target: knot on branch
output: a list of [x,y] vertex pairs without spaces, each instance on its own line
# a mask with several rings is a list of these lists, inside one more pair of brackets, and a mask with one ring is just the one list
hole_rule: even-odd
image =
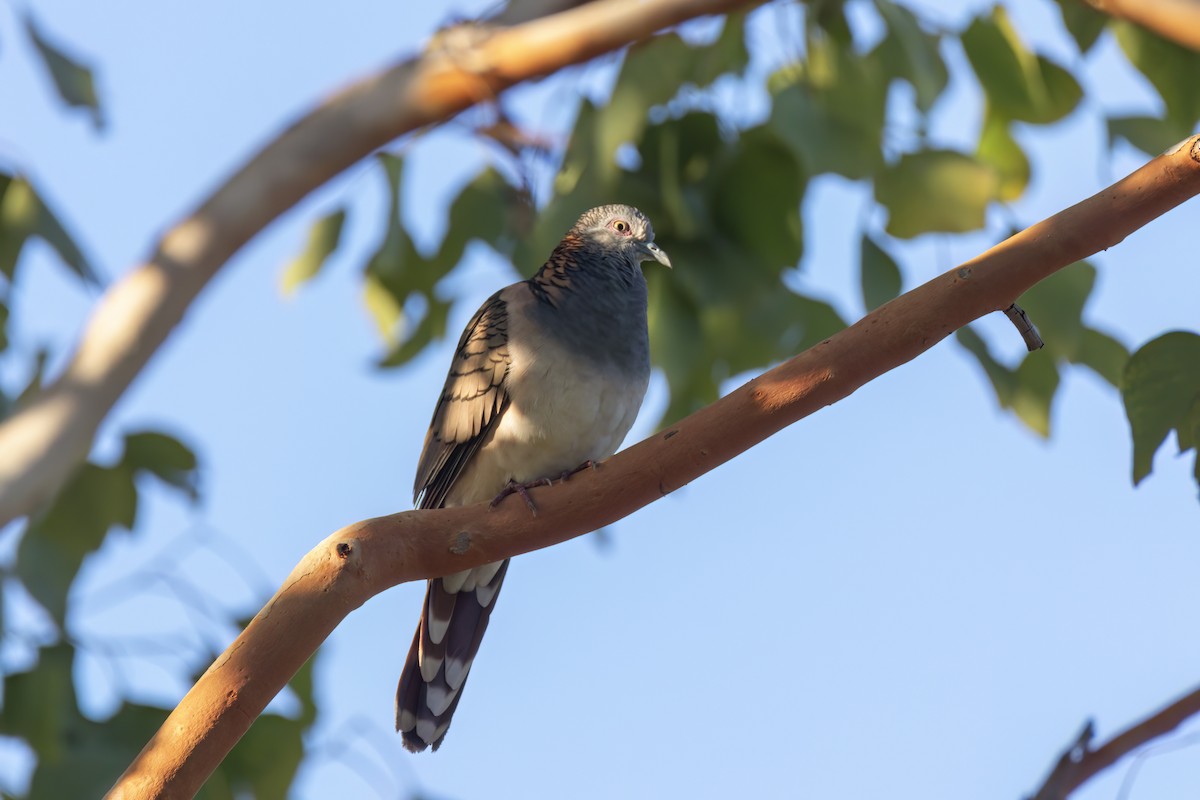
[[465,531],[460,531],[455,537],[449,548],[450,552],[456,555],[463,555],[468,552],[471,546],[471,538],[469,532]]

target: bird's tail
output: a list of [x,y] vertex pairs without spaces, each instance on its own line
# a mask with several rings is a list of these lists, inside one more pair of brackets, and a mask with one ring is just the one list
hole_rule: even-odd
[[486,628],[508,566],[508,559],[429,581],[420,619],[398,686],[396,700],[396,730],[402,733],[404,747],[413,752],[420,752],[431,746],[435,752],[443,740],[461,696],[465,682]]

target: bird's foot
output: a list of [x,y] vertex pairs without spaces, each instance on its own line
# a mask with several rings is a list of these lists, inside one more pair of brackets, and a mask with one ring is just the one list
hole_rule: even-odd
[[489,508],[494,509],[507,497],[512,494],[517,494],[523,499],[533,516],[537,516],[537,508],[527,490],[532,488],[553,485],[550,478],[542,478],[528,483],[520,483],[510,479],[504,487],[490,502]]
[[599,467],[599,462],[589,459],[576,467],[572,470],[566,470],[561,473],[559,477],[560,481],[567,481],[574,475],[586,469],[590,469],[594,471]]

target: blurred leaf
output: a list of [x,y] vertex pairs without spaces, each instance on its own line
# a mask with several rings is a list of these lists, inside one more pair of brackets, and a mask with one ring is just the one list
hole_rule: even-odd
[[868,312],[895,298],[900,294],[902,283],[900,270],[894,259],[864,231],[861,237],[860,248],[860,281],[864,305]]
[[131,471],[124,466],[104,467],[86,462],[76,472],[59,493],[49,508],[32,519],[19,545],[16,572],[29,592],[60,626],[64,623],[68,590],[85,557],[99,547],[110,527],[117,525],[132,529],[136,512],[137,496]]
[[670,388],[670,404],[659,424],[663,425],[683,417],[715,398],[715,391],[711,381],[709,357],[697,343],[705,341],[700,323],[700,309],[664,271],[654,270],[646,274],[651,288],[649,314],[650,340],[652,361],[663,369]]
[[1200,92],[1196,92],[1195,79],[1200,73],[1200,53],[1190,50],[1156,35],[1141,27],[1125,21],[1113,23],[1113,30],[1121,47],[1131,64],[1144,74],[1161,96],[1165,105],[1165,118],[1175,124],[1183,133],[1176,141],[1190,134],[1200,116]]
[[886,169],[875,181],[875,194],[877,201],[888,209],[887,233],[899,238],[912,238],[926,232],[965,232],[983,227],[987,205],[996,195],[997,179],[993,170],[967,155],[949,150],[928,150],[902,156],[897,164]]
[[1019,198],[1024,192],[1029,182],[1031,171],[1030,163],[1019,145],[1012,136],[1009,121],[989,112],[985,118],[976,157],[982,163],[992,167],[996,172],[998,180],[996,198],[1003,202],[1012,202]]
[[290,295],[301,285],[315,277],[319,272],[328,258],[337,249],[346,215],[345,209],[339,209],[315,222],[310,228],[307,242],[304,252],[286,266],[281,279],[281,287],[285,295]]
[[666,33],[629,48],[609,101],[599,115],[596,141],[595,166],[604,174],[616,169],[612,156],[621,144],[639,140],[647,123],[647,113],[652,107],[666,104],[676,96],[683,85],[705,88],[723,74],[741,72],[749,58],[744,41],[744,22],[739,14],[727,18],[721,35],[710,45],[691,46],[676,33]]
[[30,12],[26,10],[23,21],[27,32],[51,78],[62,100],[69,106],[87,108],[90,112],[94,127],[103,128],[104,120],[95,89],[92,70],[72,58],[45,38],[40,26],[34,19]]
[[375,323],[377,332],[385,342],[395,343],[397,338],[396,331],[399,324],[402,312],[402,307],[380,281],[368,274],[364,277],[363,292],[363,300],[364,304]]
[[115,715],[102,723],[91,722],[74,712],[65,730],[59,732],[65,746],[60,756],[52,759],[40,755],[27,797],[31,800],[57,800],[61,798],[98,797],[110,787],[166,719],[168,710],[142,705],[125,703]]
[[1012,409],[1025,425],[1043,437],[1049,436],[1052,403],[1059,383],[1059,374],[1054,359],[1040,351],[1026,355],[1016,369],[1010,369],[997,361],[992,355],[985,341],[971,327],[963,327],[956,332],[956,340],[979,362],[992,385],[1001,407]]
[[693,48],[693,56],[694,62],[690,79],[699,89],[710,85],[720,77],[727,74],[739,75],[743,73],[749,61],[749,54],[745,40],[745,15],[741,13],[732,13],[726,16],[721,34],[710,44]]
[[1046,343],[1046,352],[1057,358],[1074,359],[1078,354],[1084,330],[1082,319],[1083,309],[1094,286],[1096,275],[1096,269],[1087,261],[1080,261],[1058,271],[1038,283],[1019,298],[1017,302],[1027,311]]
[[7,326],[9,314],[8,306],[2,301],[0,301],[0,353],[7,349],[9,342],[7,334]]
[[1123,139],[1136,148],[1149,155],[1157,155],[1191,134],[1191,125],[1178,123],[1172,120],[1149,117],[1114,117],[1107,120],[1108,132],[1110,141],[1118,138]]
[[192,450],[173,437],[152,430],[125,434],[125,452],[122,462],[131,471],[146,471],[154,475],[164,482],[185,492],[194,503],[198,498],[198,485],[197,460]]
[[318,709],[315,697],[314,670],[319,650],[310,657],[289,682],[290,687],[299,701],[301,708],[301,712],[298,721],[306,728],[312,725],[316,720]]
[[721,172],[714,198],[713,218],[722,231],[746,250],[757,255],[770,274],[778,274],[783,268],[795,266],[802,253],[802,238],[800,204],[804,189],[803,175],[794,155],[772,134],[762,127],[749,130],[743,135],[732,159]]
[[1056,0],[1061,12],[1065,27],[1076,42],[1081,52],[1086,54],[1099,37],[1109,19],[1107,15],[1094,9],[1081,0]]
[[299,720],[294,720],[276,715],[262,715],[256,719],[209,779],[211,795],[201,795],[211,800],[218,798],[231,800],[250,797],[260,800],[285,800],[304,754],[302,736],[307,726]]
[[446,333],[446,325],[451,304],[432,298],[419,322],[404,334],[403,339],[395,344],[377,365],[382,368],[391,368],[404,365],[421,353],[432,341],[443,338]]
[[970,62],[986,94],[990,106],[1007,118],[1038,124],[1047,124],[1063,118],[1075,108],[1082,96],[1082,88],[1069,72],[1045,58],[1027,50],[1009,19],[1003,6],[995,6],[990,18],[979,17],[961,34],[961,41]]
[[882,131],[884,127],[887,81],[878,57],[859,55],[827,39],[812,43],[806,64],[783,69],[769,79],[775,95],[768,125],[795,151],[808,175],[833,172],[851,179],[871,177],[882,163]]
[[993,387],[999,403],[1003,407],[1009,407],[1016,390],[1017,382],[1014,372],[999,362],[993,357],[987,344],[970,326],[958,329],[955,334],[956,339],[960,345],[976,358]]
[[92,266],[55,215],[25,178],[0,173],[0,272],[11,281],[23,246],[30,236],[38,236],[55,250],[64,263],[85,282],[97,285],[99,281]]
[[508,220],[511,206],[520,200],[517,193],[496,169],[489,167],[480,172],[473,180],[462,189],[451,205],[448,214],[448,227],[436,259],[443,273],[447,272],[460,262],[468,242],[478,239],[501,251],[501,238],[509,232]]
[[78,716],[72,674],[74,649],[66,643],[39,649],[37,664],[28,671],[7,675],[4,679],[4,707],[0,719],[0,732],[26,741],[40,759],[51,760],[61,759],[66,744],[64,733]]
[[1025,355],[1014,374],[1015,382],[1014,390],[1011,400],[1011,406],[1017,415],[1029,428],[1043,437],[1050,437],[1051,409],[1059,382],[1059,373],[1054,359],[1041,352],[1035,352]]
[[18,406],[26,404],[42,390],[44,384],[45,370],[49,357],[49,351],[43,347],[39,347],[34,355],[33,368],[27,383],[18,396],[16,402]]
[[889,0],[876,0],[874,5],[887,26],[888,33],[878,47],[878,51],[884,74],[907,81],[914,87],[917,107],[927,113],[948,85],[948,71],[940,53],[940,37],[923,31],[917,18],[911,11]]
[[[834,41],[844,46],[849,46],[852,42],[852,32],[846,17],[844,0],[810,0],[807,4],[806,24],[813,25]],[[814,33],[810,29],[809,33],[810,41]]]
[[1097,330],[1085,327],[1082,332],[1077,350],[1071,359],[1074,362],[1088,367],[1113,386],[1119,388],[1123,372],[1130,356],[1124,345],[1110,336]]
[[384,170],[388,184],[389,198],[385,238],[366,265],[364,291],[364,300],[385,342],[392,348],[398,347],[410,333],[403,329],[406,303],[413,294],[427,296],[440,276],[416,250],[403,224],[401,217],[401,194],[404,161],[401,157],[388,153],[380,153],[377,157]]
[[1175,330],[1149,342],[1131,356],[1125,369],[1122,381],[1122,394],[1131,429],[1133,442],[1133,483],[1138,485],[1152,470],[1154,455],[1172,429],[1177,430],[1181,442],[1193,443],[1196,438],[1195,422],[1200,402],[1200,335]]

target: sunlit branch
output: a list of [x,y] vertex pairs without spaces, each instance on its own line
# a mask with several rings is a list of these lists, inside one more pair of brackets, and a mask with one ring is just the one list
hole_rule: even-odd
[[399,583],[444,575],[552,545],[615,522],[715,468],[790,424],[849,395],[883,373],[912,360],[961,327],[986,314],[1008,308],[1023,292],[1062,268],[1121,242],[1127,235],[1200,192],[1200,139],[1197,135],[1105,190],[1019,233],[981,255],[878,308],[853,325],[755,379],[720,400],[564,484],[534,491],[540,514],[534,518],[521,502],[505,502],[491,512],[486,504],[460,508],[410,511],[355,523],[331,535],[303,558],[275,595],[193,687],[113,789],[112,798],[191,797],[265,707],[348,613],[375,595]]
[[1200,0],[1087,0],[1088,4],[1114,17],[1126,19],[1149,30],[1158,35],[1190,49],[1200,51]]

